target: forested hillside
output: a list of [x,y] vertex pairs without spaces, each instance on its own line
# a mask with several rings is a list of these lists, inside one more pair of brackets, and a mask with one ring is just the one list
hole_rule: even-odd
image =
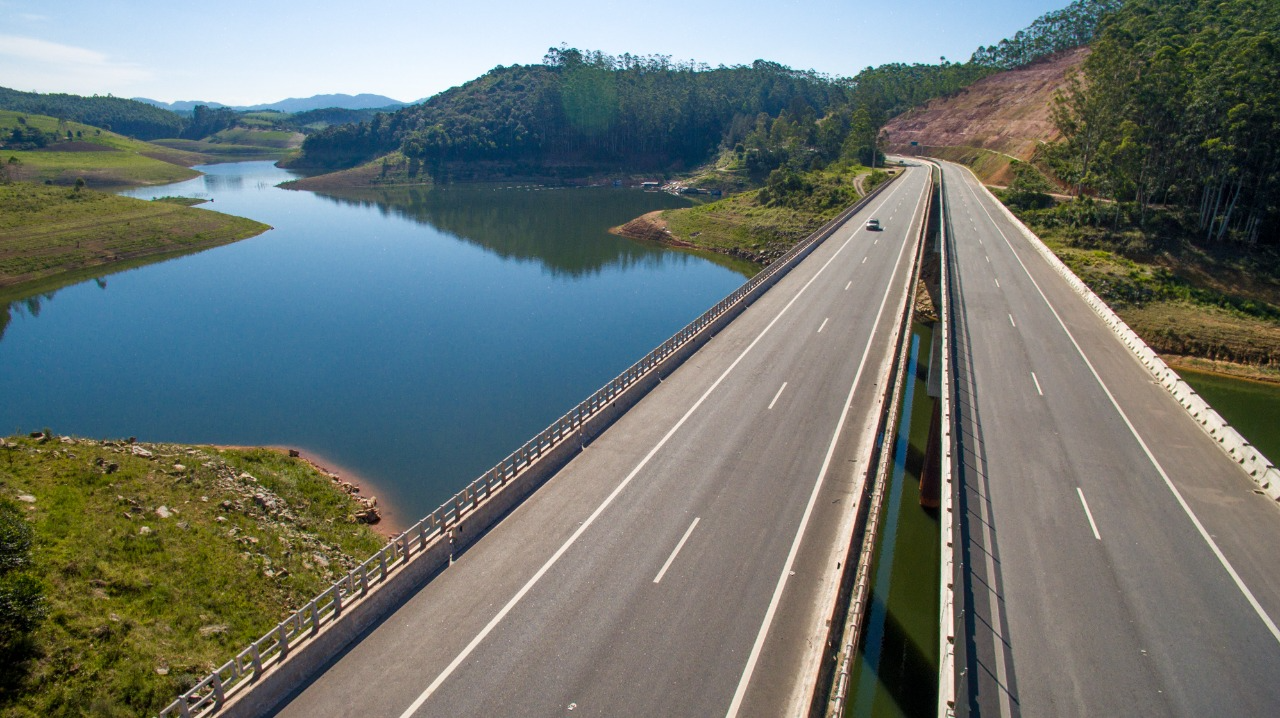
[[980,47],[973,54],[970,60],[972,64],[1007,70],[1027,65],[1049,56],[1091,43],[1095,37],[1100,23],[1107,14],[1115,11],[1123,5],[1123,0],[1076,0],[1065,8],[1045,14],[1032,23],[1029,27],[989,47]]
[[1048,156],[1054,173],[1080,190],[1120,201],[1095,208],[1089,220],[1103,225],[1149,224],[1159,206],[1181,208],[1204,238],[1215,241],[1233,238],[1252,243],[1280,243],[1280,3],[1273,0],[1126,0],[1123,7],[1107,19],[1081,74],[1059,101],[1055,119],[1065,138]]
[[108,96],[87,97],[68,94],[46,94],[23,92],[0,87],[0,110],[10,110],[74,121],[144,140],[177,137],[184,126],[183,119],[175,113],[138,101]]
[[690,63],[672,63],[668,57],[612,56],[566,48],[552,48],[541,65],[500,67],[473,81],[434,96],[427,101],[357,125],[333,127],[310,136],[304,145],[305,162],[316,166],[337,167],[350,165],[399,149],[412,162],[421,162],[434,171],[447,162],[492,160],[520,164],[613,164],[641,170],[704,162],[726,136],[741,138],[753,128],[758,113],[776,115],[784,109],[820,114],[845,96],[846,88],[823,77],[760,61],[751,66],[712,69]]

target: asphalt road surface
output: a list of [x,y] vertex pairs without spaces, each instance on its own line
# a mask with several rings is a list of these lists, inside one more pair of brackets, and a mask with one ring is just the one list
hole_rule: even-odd
[[944,165],[951,232],[960,464],[970,660],[965,677],[970,710],[984,716],[1280,716],[1280,531],[1280,509],[1207,436],[1028,242],[966,169]]
[[[776,716],[806,710],[845,537],[875,426],[890,351],[924,201],[927,171],[913,167],[510,515],[277,711],[280,716]],[[862,225],[875,215],[885,230],[870,232]]]

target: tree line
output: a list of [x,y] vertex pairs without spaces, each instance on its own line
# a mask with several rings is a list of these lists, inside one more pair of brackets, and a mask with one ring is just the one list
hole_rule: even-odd
[[1054,173],[1080,191],[1118,200],[1095,216],[1094,222],[1123,222],[1128,211],[1139,225],[1148,223],[1157,207],[1178,209],[1206,240],[1276,243],[1280,206],[1280,3],[1270,0],[1127,0],[1122,8],[1107,18],[1084,68],[1058,100],[1054,117],[1065,139],[1045,155]]
[[63,93],[47,94],[19,91],[0,87],[0,109],[54,117],[58,119],[75,121],[145,140],[178,137],[185,124],[183,118],[175,113],[137,101],[109,96],[83,96]]
[[1119,9],[1123,4],[1122,0],[1076,0],[1063,9],[1047,13],[1036,20],[1027,28],[989,47],[980,47],[971,55],[970,63],[977,65],[1005,70],[1023,66],[1062,51],[1089,44],[1093,41],[1100,23],[1106,15]]

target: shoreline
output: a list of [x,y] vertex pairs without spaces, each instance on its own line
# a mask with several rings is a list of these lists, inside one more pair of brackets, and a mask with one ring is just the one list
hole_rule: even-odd
[[405,530],[403,520],[390,504],[385,502],[380,496],[376,483],[361,475],[340,465],[309,449],[279,445],[238,445],[210,444],[216,449],[242,450],[265,449],[291,458],[295,458],[305,463],[320,474],[330,477],[337,486],[345,484],[355,487],[354,496],[377,500],[376,507],[380,520],[376,523],[366,524],[372,531],[381,537],[389,540],[397,536]]

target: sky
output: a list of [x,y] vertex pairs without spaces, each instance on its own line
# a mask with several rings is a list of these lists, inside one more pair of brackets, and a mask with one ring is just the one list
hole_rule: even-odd
[[562,45],[614,54],[662,55],[716,65],[748,64],[759,58],[837,76],[851,76],[866,67],[893,62],[965,61],[978,46],[993,44],[1030,24],[1036,17],[1069,4],[1069,0],[788,0],[680,1],[487,0],[480,2],[405,0],[283,2],[279,0],[192,2],[184,0],[0,0],[0,86],[27,91],[143,97],[164,101],[197,100],[245,106],[328,93],[375,93],[409,103],[476,78],[496,66],[539,63],[549,47]]

